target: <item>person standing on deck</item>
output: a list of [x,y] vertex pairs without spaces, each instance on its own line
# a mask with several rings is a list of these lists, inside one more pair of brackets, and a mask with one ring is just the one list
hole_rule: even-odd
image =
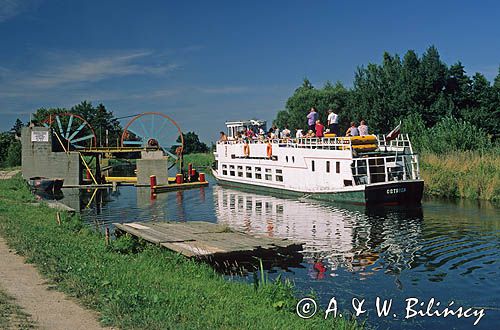
[[289,128],[288,129],[288,125],[285,125],[285,129],[282,132],[282,138],[285,139],[290,138],[291,132]]
[[315,125],[316,121],[318,118],[318,114],[315,108],[313,106],[310,110],[309,114],[307,115],[309,130],[315,130]]
[[346,132],[346,136],[359,136],[359,131],[355,124],[355,122],[351,122],[351,126],[348,128]]
[[327,125],[330,131],[330,133],[334,133],[337,137],[338,133],[338,114],[337,114],[331,109],[329,109],[328,112],[329,113],[327,119]]
[[315,126],[316,137],[321,138],[324,136],[324,125],[321,124],[320,120],[317,120]]
[[303,135],[303,130],[299,128],[297,130],[296,128],[296,133],[295,138],[298,139],[303,138],[304,134]]
[[360,125],[358,127],[359,135],[362,136],[368,135],[368,127],[363,119],[362,121],[361,119]]

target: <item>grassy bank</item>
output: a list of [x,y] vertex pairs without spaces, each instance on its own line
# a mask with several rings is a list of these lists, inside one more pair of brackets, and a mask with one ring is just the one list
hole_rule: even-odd
[[493,152],[486,154],[481,154],[478,152],[455,152],[453,153],[439,155],[427,153],[423,153],[420,158],[421,175],[425,182],[425,192],[427,195],[440,197],[455,198],[480,199],[495,202],[500,202],[500,154]]
[[43,206],[33,207],[26,204],[30,199],[30,195],[24,183],[18,176],[13,179],[0,181],[0,232],[12,247],[22,254],[61,290],[76,298],[85,305],[100,312],[103,324],[121,328],[176,329],[226,328],[235,329],[276,329],[321,328],[352,329],[357,327],[355,323],[341,319],[323,319],[319,316],[304,321],[294,314],[295,301],[291,284],[279,281],[256,287],[249,284],[227,281],[207,265],[198,263],[163,249],[147,244],[138,246],[129,238],[120,238],[107,247],[102,236],[83,226],[79,218],[63,214],[61,226],[56,223],[56,211]]
[[184,164],[186,168],[188,163],[192,163],[195,168],[203,169],[210,168],[215,159],[213,153],[192,153],[194,154],[190,154],[184,155]]
[[31,320],[29,315],[25,313],[21,307],[17,305],[14,299],[3,291],[2,291],[0,287],[0,329],[29,329],[35,327],[35,323]]

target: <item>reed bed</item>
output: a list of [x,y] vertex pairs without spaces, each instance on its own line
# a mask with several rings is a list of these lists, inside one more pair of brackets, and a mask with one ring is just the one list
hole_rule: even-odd
[[425,192],[427,195],[451,198],[462,198],[486,200],[494,202],[500,202],[500,153],[498,148],[487,153],[483,153],[472,151],[458,151],[445,154],[423,153],[420,158],[421,175],[425,182]]

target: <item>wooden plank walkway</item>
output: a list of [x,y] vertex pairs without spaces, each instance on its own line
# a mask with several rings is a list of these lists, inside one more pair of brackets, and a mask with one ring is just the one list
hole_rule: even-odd
[[178,222],[155,222],[133,223],[114,223],[115,228],[119,231],[125,232],[150,242],[180,253],[187,257],[220,258],[236,258],[242,256],[258,257],[275,254],[292,254],[296,253],[302,249],[302,244],[285,239],[277,238],[271,238],[261,235],[252,235],[232,230],[225,226],[208,222],[194,221],[180,223]]

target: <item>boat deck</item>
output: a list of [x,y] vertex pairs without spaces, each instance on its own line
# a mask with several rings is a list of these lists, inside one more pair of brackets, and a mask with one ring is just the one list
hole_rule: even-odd
[[231,230],[227,226],[206,222],[196,221],[182,222],[161,222],[127,223],[123,224],[117,223],[113,223],[118,233],[123,232],[127,233],[181,254],[187,257],[206,258],[237,258],[242,256],[259,257],[268,256],[274,254],[291,254],[296,253],[302,249],[302,244],[290,240],[278,238],[272,238],[261,235],[253,235]]

